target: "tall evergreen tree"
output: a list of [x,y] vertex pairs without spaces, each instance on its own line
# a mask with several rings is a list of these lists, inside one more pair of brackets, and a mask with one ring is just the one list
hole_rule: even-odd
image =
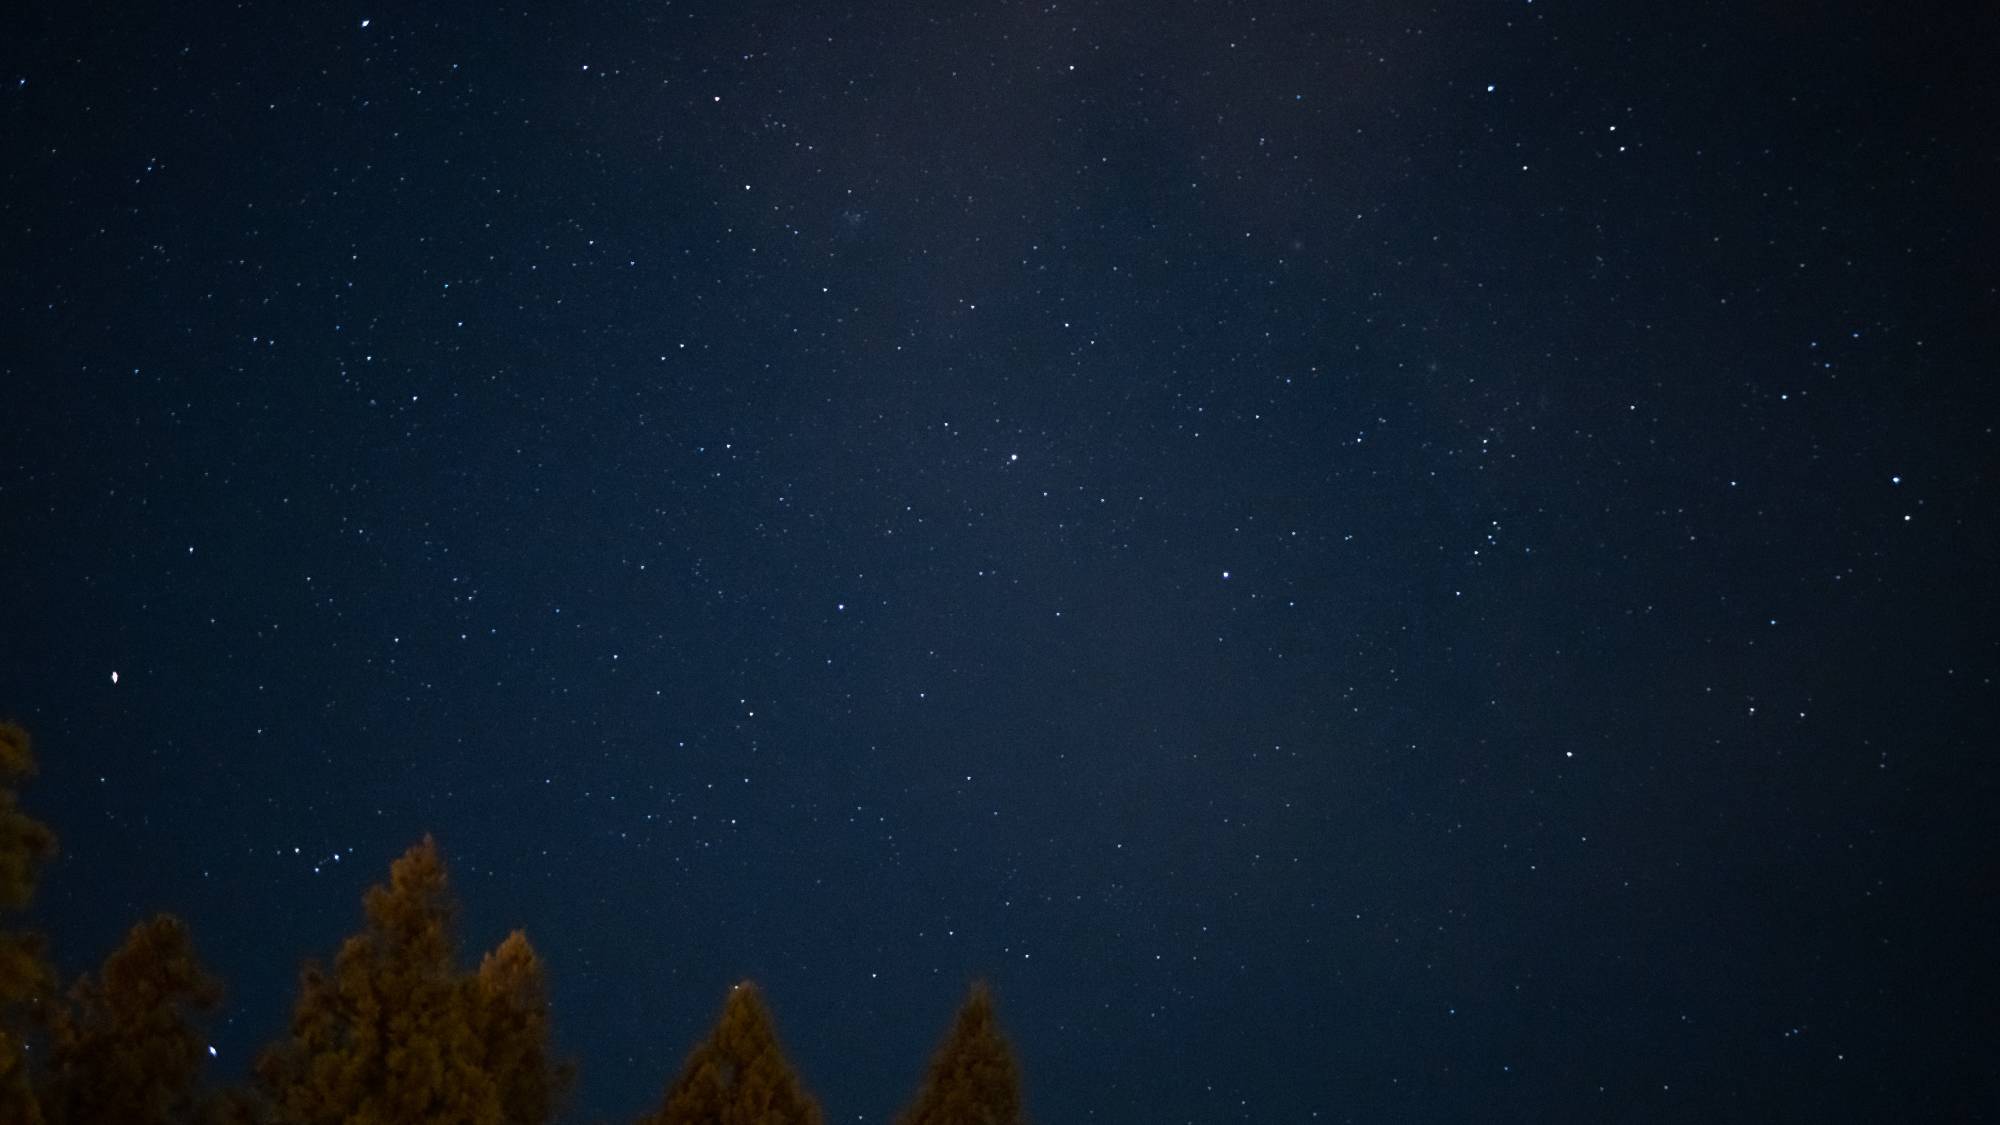
[[753,983],[746,981],[734,986],[710,1035],[689,1055],[677,1080],[667,1089],[661,1109],[641,1120],[641,1125],[822,1125],[820,1106],[806,1091],[782,1051],[771,1018]]
[[221,985],[200,966],[184,923],[165,913],[134,927],[107,960],[97,978],[83,977],[71,989],[68,1005],[55,1013],[50,1069],[42,1101],[51,1125],[91,1125],[115,1121],[126,1125],[171,1125],[195,1121],[199,1105],[197,1085],[204,1054],[204,1038],[192,1021],[197,1014],[213,1010],[221,998]]
[[983,982],[973,982],[951,1028],[933,1056],[923,1083],[907,1109],[898,1117],[898,1125],[1020,1125],[1023,1121],[1019,1075],[1011,1048],[999,1027],[990,991]]
[[[54,992],[55,979],[39,935],[0,929],[0,1120],[18,1125],[40,1125],[43,1120],[32,1086],[28,1061],[29,1032]],[[25,729],[11,723],[0,723],[0,911],[19,911],[31,902],[39,866],[55,854],[56,841],[49,827],[19,811],[15,786],[36,772],[31,741]]]
[[550,1119],[574,1075],[573,1066],[551,1059],[549,1017],[544,967],[522,930],[516,930],[483,959],[474,982],[475,1022],[485,1053],[484,1066],[496,1078],[504,1125],[537,1125]]
[[[495,1073],[501,1055],[520,1065],[548,1066],[546,1046],[527,1047],[525,1037],[546,1030],[538,963],[524,939],[498,951],[488,987],[457,968],[453,926],[456,908],[435,843],[428,835],[392,865],[389,885],[370,888],[364,899],[366,926],[341,946],[330,973],[310,963],[303,972],[289,1037],[261,1057],[256,1072],[276,1118],[287,1125],[509,1125],[546,1120],[554,1099],[522,1107],[506,1105],[506,1090],[559,1089],[556,1076]],[[510,1021],[512,1037],[499,1057],[490,1051],[483,1034]]]

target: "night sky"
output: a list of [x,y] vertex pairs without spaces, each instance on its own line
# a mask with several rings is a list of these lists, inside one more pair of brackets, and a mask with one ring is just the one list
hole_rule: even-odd
[[69,972],[93,965],[147,912],[175,910],[230,990],[211,1074],[233,1082],[286,1021],[298,967],[359,927],[359,894],[427,830],[452,866],[468,959],[523,925],[550,965],[558,1046],[582,1061],[573,1116],[623,1120],[650,1108],[737,978],[763,985],[789,1052],[834,1122],[882,1121],[907,1099],[970,977],[990,977],[1039,1122],[1973,1118],[2000,1104],[1996,1057],[1995,614],[1996,16],[1991,5],[1160,3],[329,5],[34,4],[0,30],[0,708],[33,732],[43,768],[23,802],[62,837],[34,915]]

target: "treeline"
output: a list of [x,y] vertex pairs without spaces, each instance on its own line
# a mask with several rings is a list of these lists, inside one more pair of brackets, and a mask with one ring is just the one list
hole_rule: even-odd
[[[553,1120],[575,1078],[575,1065],[553,1051],[543,963],[523,932],[514,931],[469,972],[459,965],[453,927],[456,906],[437,847],[428,836],[392,864],[388,882],[365,892],[363,928],[341,944],[330,964],[304,963],[288,1032],[258,1055],[251,1074],[239,1085],[212,1088],[202,1081],[207,1041],[200,1028],[221,1003],[221,984],[199,963],[186,925],[166,913],[136,925],[98,971],[62,986],[40,935],[0,928],[0,1124],[29,1125],[540,1125]],[[819,1125],[823,1114],[782,1051],[770,1013],[752,982],[733,986],[712,1029],[690,1054],[642,1125]],[[1023,1121],[1017,1068],[986,988],[975,982],[897,1125],[1016,1125]],[[26,731],[0,722],[0,912],[18,913],[31,903],[39,867],[56,853],[55,835],[19,807],[17,788],[36,768]]]

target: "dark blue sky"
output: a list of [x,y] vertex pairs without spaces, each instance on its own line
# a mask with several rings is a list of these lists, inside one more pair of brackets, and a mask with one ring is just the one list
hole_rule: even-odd
[[284,1022],[300,957],[330,954],[394,854],[434,831],[463,894],[468,957],[522,925],[550,963],[559,1041],[582,1060],[578,1120],[648,1110],[734,979],[757,977],[830,1121],[883,1120],[905,1099],[970,975],[990,975],[1042,1122],[1912,1118],[1993,1105],[1993,839],[1994,521],[1993,15],[1958,6],[1585,5],[1581,4],[604,4],[581,8],[37,5],[0,38],[0,435],[0,711],[32,728],[44,767],[26,802],[63,837],[38,905],[66,968],[91,965],[146,911],[177,910],[231,990],[214,1076],[232,1081]]

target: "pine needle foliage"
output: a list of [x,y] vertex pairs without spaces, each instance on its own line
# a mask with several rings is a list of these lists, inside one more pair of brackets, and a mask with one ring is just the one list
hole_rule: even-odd
[[195,1120],[200,1104],[199,1083],[206,1041],[195,1020],[220,1004],[221,984],[201,966],[184,923],[163,913],[134,927],[95,977],[85,975],[70,990],[68,1004],[54,1014],[50,1070],[42,1100],[50,1125],[91,1125],[114,1121],[125,1125],[168,1125]]
[[457,967],[454,925],[457,909],[435,841],[427,836],[392,865],[389,884],[369,889],[364,898],[366,925],[340,947],[330,971],[310,963],[303,969],[289,1037],[266,1052],[256,1065],[259,1083],[280,1125],[537,1125],[550,1119],[568,1072],[551,1063],[546,1040],[548,1025],[541,964],[524,937],[516,933],[489,957],[481,974],[462,973]]
[[1023,1125],[1019,1072],[1010,1047],[999,1027],[990,990],[983,982],[973,982],[951,1028],[931,1059],[924,1081],[912,1101],[897,1120],[897,1125]]
[[661,1109],[641,1120],[641,1125],[821,1125],[823,1118],[817,1102],[806,1092],[782,1050],[770,1015],[753,983],[746,981],[734,986],[710,1035],[691,1052],[675,1082],[667,1089]]

